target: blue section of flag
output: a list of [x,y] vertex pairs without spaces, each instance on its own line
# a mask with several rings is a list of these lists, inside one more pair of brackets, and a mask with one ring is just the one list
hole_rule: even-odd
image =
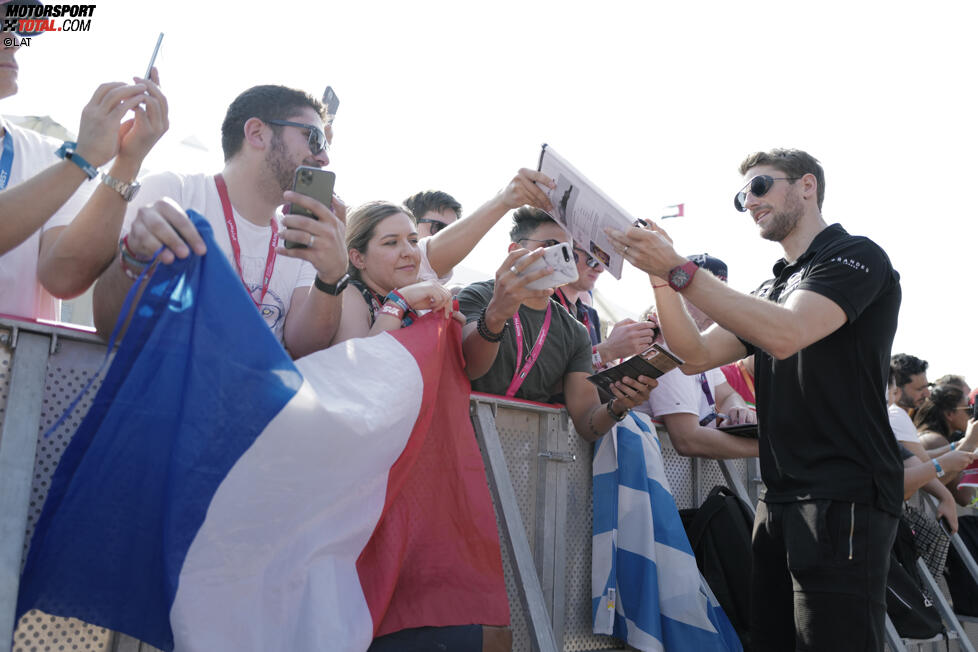
[[[595,451],[593,497],[592,616],[595,634],[612,634],[640,650],[741,652],[742,647],[733,627],[702,579],[665,477],[660,447],[654,431],[633,412],[629,418],[602,439]],[[660,603],[660,586],[668,587],[669,601]],[[669,558],[660,568],[656,561],[660,554]],[[677,586],[687,587],[687,592],[677,594]],[[637,512],[636,505],[649,505],[647,509]],[[629,545],[636,549],[623,549],[620,545]]]
[[35,607],[53,615],[70,616],[128,634],[164,650],[174,647],[169,615],[183,562],[221,480],[301,386],[302,377],[265,323],[216,242],[208,222],[191,210],[190,214],[210,253],[158,266],[135,310],[133,319],[90,409],[68,447],[54,475],[45,506],[35,530],[20,586],[18,616]]

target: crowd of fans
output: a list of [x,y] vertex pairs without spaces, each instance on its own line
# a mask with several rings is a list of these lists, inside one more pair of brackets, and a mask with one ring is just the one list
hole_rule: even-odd
[[[762,348],[781,361],[820,339],[806,333],[795,349],[753,334],[748,327],[720,319],[706,295],[678,293],[685,287],[645,254],[649,238],[665,240],[660,229],[638,229],[621,240],[620,254],[649,273],[657,304],[641,321],[621,320],[605,336],[590,294],[603,267],[546,213],[552,208],[543,188],[554,188],[554,181],[537,171],[523,169],[473,213],[463,216],[461,205],[445,191],[421,191],[401,203],[374,201],[349,210],[336,196],[327,204],[291,191],[297,166],[327,167],[332,126],[321,103],[305,92],[280,86],[255,86],[231,101],[222,127],[223,169],[216,175],[187,175],[175,170],[139,178],[141,162],[167,129],[167,103],[155,68],[148,79],[100,85],[83,111],[77,143],[59,143],[3,121],[0,196],[0,313],[23,318],[56,319],[57,299],[77,296],[94,284],[94,316],[98,332],[108,336],[119,317],[126,296],[145,268],[208,251],[186,211],[195,210],[211,224],[220,252],[230,260],[264,320],[292,357],[298,358],[347,340],[409,326],[421,314],[434,311],[463,323],[463,354],[473,390],[515,398],[565,404],[577,432],[588,441],[600,438],[633,409],[648,413],[668,431],[673,446],[682,455],[715,458],[764,457],[758,439],[725,432],[717,426],[757,424],[755,385],[755,357]],[[971,413],[975,395],[960,376],[946,376],[933,385],[926,378],[927,363],[901,353],[890,361],[889,421],[904,452],[904,499],[921,488],[935,496],[951,530],[957,529],[957,505],[971,504],[978,430]],[[623,378],[604,396],[586,377],[650,347],[655,341],[682,352],[690,364],[659,377]],[[511,242],[492,280],[451,288],[452,270],[495,224],[512,211]],[[551,245],[572,245],[579,279],[561,288],[531,289],[528,285],[553,270],[526,271]],[[17,89],[13,46],[0,48],[0,97],[12,96]],[[766,187],[754,176],[738,201],[758,201],[779,180],[806,177],[768,174]],[[725,349],[725,367],[699,363],[724,357],[701,355],[721,331],[739,334]],[[719,281],[727,281],[726,264],[704,253],[685,259]],[[858,318],[861,311],[839,295],[833,329]],[[486,649],[508,645],[506,636],[483,632]],[[772,161],[760,158],[743,170],[763,173]],[[824,179],[804,199],[820,206]],[[282,206],[304,206],[315,218],[292,214]],[[691,318],[689,330],[675,315]]]

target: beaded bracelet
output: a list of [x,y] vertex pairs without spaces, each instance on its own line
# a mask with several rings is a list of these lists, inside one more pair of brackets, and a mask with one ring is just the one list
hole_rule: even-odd
[[503,325],[503,329],[499,333],[494,333],[490,331],[486,323],[486,313],[488,306],[485,306],[481,312],[477,324],[477,331],[480,336],[487,341],[493,343],[497,343],[502,340],[508,326],[508,321]]

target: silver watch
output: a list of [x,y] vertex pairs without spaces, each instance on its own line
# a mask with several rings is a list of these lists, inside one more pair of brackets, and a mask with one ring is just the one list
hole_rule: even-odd
[[126,202],[130,202],[138,192],[141,186],[139,182],[135,180],[128,183],[120,180],[106,173],[102,173],[101,178],[101,182],[119,193]]

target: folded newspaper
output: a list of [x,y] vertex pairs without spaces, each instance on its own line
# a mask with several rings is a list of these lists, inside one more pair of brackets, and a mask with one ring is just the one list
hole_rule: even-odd
[[549,214],[570,233],[576,246],[588,252],[596,259],[618,280],[622,277],[623,257],[616,253],[610,241],[604,233],[605,228],[626,230],[635,224],[636,220],[546,144],[542,148],[538,169],[556,182],[556,189],[540,187],[548,196],[554,208]]
[[611,395],[611,385],[626,376],[635,379],[642,375],[653,378],[657,378],[667,372],[683,364],[683,360],[677,357],[658,344],[653,344],[650,348],[625,360],[619,364],[604,370],[587,378],[591,382]]

